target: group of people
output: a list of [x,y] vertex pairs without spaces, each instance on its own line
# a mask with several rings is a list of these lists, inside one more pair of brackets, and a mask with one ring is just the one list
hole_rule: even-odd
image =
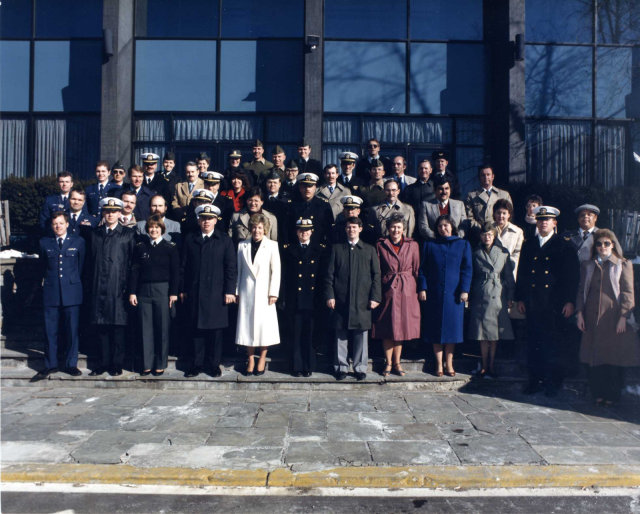
[[[417,177],[408,176],[405,157],[383,158],[378,140],[371,139],[364,157],[344,151],[337,166],[313,160],[308,142],[300,141],[298,158],[288,160],[281,146],[273,148],[272,162],[265,160],[263,143],[255,141],[252,160],[241,165],[241,152],[229,152],[229,166],[222,172],[209,170],[210,158],[203,153],[185,165],[185,179],[178,178],[174,154],[167,153],[158,172],[159,155],[143,153],[143,166],[130,166],[126,184],[121,164],[96,163],[96,183],[85,190],[75,187],[68,171],[58,174],[59,193],[46,198],[39,217],[45,236],[39,248],[45,273],[44,298],[47,345],[44,370],[33,378],[41,380],[60,367],[77,376],[78,322],[83,303],[95,328],[101,357],[90,375],[122,374],[127,326],[141,333],[141,375],[163,374],[177,309],[182,312],[181,348],[189,365],[184,376],[219,376],[224,336],[235,332],[235,343],[247,350],[246,374],[264,374],[268,348],[286,339],[290,344],[292,374],[310,377],[315,368],[314,342],[320,334],[332,339],[335,379],[344,380],[351,366],[358,381],[367,377],[368,337],[381,341],[386,361],[381,375],[405,375],[401,362],[402,343],[421,338],[433,347],[436,375],[456,376],[453,361],[455,345],[467,339],[479,341],[483,360],[477,377],[496,376],[495,358],[498,341],[514,339],[513,322],[526,324],[529,378],[524,392],[556,395],[563,378],[565,338],[574,337],[569,320],[583,333],[579,359],[590,366],[590,384],[598,402],[618,400],[622,368],[640,363],[637,335],[633,327],[633,271],[612,232],[595,227],[599,209],[589,203],[576,208],[580,228],[574,233],[557,234],[557,210],[534,195],[527,200],[524,229],[513,224],[513,203],[508,192],[493,185],[495,174],[490,164],[478,167],[479,187],[461,199],[458,182],[442,150],[418,164]],[[58,366],[57,351],[60,325],[66,338],[64,366]]]

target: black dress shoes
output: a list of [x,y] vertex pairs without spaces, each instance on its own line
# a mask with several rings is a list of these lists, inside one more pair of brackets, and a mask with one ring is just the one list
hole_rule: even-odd
[[295,377],[303,377],[303,372],[299,371],[296,371],[291,374]]
[[77,376],[81,376],[82,374],[82,372],[76,367],[70,367],[65,370],[65,373],[69,374],[68,375],[76,377]]
[[49,375],[54,373],[58,371],[58,368],[49,368],[39,372],[30,379],[31,382],[37,382],[46,379]]
[[184,374],[185,378],[191,378],[196,377],[200,374],[201,370],[200,368],[192,368]]
[[151,374],[151,370],[144,370],[140,372],[140,376],[147,376]]
[[304,371],[302,374],[303,377],[308,378],[312,376],[312,372],[310,371]]
[[355,377],[358,381],[362,381],[362,380],[366,379],[366,373],[362,372],[355,372]]
[[102,368],[96,368],[89,373],[89,376],[98,376],[104,374],[106,370]]
[[212,369],[211,376],[215,378],[221,377],[222,373],[220,366],[217,366]]
[[164,374],[164,370],[153,370],[152,373],[153,376],[162,376]]
[[339,371],[341,372],[336,372],[335,376],[336,380],[341,381],[346,379],[347,375],[347,373],[345,372]]
[[120,368],[112,368],[109,372],[110,375],[115,377],[117,376],[121,376],[122,374],[122,369]]
[[259,376],[264,375],[264,374],[266,370],[266,365],[264,369],[260,371],[256,368],[253,373],[255,377],[256,376]]

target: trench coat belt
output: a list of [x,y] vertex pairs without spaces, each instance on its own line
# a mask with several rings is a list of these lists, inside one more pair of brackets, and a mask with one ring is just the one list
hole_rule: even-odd
[[390,284],[389,285],[394,288],[397,287],[397,283],[399,278],[402,276],[413,276],[413,272],[410,270],[404,270],[406,271],[401,271],[383,274],[382,280],[391,278]]
[[482,280],[482,282],[486,282],[490,280],[491,280],[495,283],[499,283],[500,279],[500,273],[494,272],[481,272],[477,274]]

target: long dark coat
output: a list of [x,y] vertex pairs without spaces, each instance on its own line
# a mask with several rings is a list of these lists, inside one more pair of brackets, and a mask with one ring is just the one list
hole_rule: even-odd
[[135,242],[135,230],[118,224],[108,236],[104,225],[97,228],[91,233],[90,253],[89,266],[91,266],[91,284],[90,297],[91,307],[90,314],[92,323],[102,325],[127,325],[128,300],[127,291],[131,264]]
[[320,296],[321,275],[322,271],[321,265],[326,263],[326,246],[318,244],[310,244],[306,249],[302,249],[298,241],[294,243],[284,245],[281,253],[282,259],[282,292],[281,297],[284,301],[285,308],[288,313],[292,314],[296,311],[305,310],[313,310],[319,307],[317,300]]
[[427,342],[436,344],[447,343],[458,343],[463,341],[463,330],[464,304],[459,301],[460,293],[469,292],[472,278],[472,262],[471,249],[468,242],[456,236],[451,236],[447,238],[438,238],[425,244],[419,279],[420,289],[427,291],[426,314],[423,320],[423,337]]
[[180,291],[187,294],[186,303],[186,310],[189,322],[192,328],[205,329],[219,329],[228,327],[228,308],[224,301],[224,294],[235,294],[236,288],[237,272],[236,253],[231,239],[221,231],[215,230],[205,243],[200,232],[192,232],[187,235],[183,247],[183,251],[181,259],[181,284]]
[[363,331],[372,328],[372,318],[369,301],[381,302],[381,280],[379,260],[374,247],[359,240],[354,249],[347,243],[333,245],[331,251],[326,275],[324,292],[325,300],[335,299],[336,304],[332,317],[332,324],[334,328]]
[[383,300],[377,312],[377,319],[373,327],[372,338],[400,341],[415,339],[420,337],[420,309],[417,292],[417,279],[419,271],[420,261],[418,243],[406,237],[397,254],[388,238],[378,240],[376,247],[380,262]]

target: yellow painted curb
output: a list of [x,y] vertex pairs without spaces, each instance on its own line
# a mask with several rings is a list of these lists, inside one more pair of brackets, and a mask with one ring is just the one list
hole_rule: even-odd
[[518,465],[508,466],[426,466],[404,467],[344,467],[312,472],[294,472],[288,469],[279,469],[269,472],[265,470],[221,470],[168,467],[154,468],[140,468],[124,465],[56,464],[51,465],[35,464],[4,465],[2,472],[2,482],[83,483],[114,484],[140,484],[241,487],[293,487],[300,488],[333,487],[477,489],[492,488],[545,487],[640,487],[640,466],[604,465],[574,466],[553,465],[549,466]]

